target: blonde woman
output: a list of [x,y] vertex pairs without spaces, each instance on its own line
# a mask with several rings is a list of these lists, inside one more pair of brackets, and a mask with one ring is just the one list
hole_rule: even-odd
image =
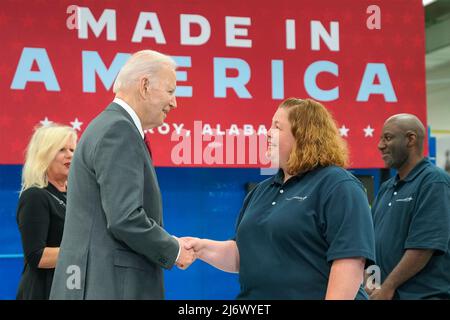
[[66,206],[66,188],[70,165],[77,140],[77,134],[71,127],[55,125],[40,127],[35,131],[27,148],[26,157],[22,175],[22,186],[17,209],[17,221],[21,236],[24,255],[24,267],[17,294],[17,299],[48,299],[52,283],[53,275],[59,252],[59,248],[62,238]]

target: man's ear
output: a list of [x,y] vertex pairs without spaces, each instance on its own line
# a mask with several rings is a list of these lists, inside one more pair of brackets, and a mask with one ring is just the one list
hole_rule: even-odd
[[407,145],[409,147],[413,147],[417,145],[417,134],[413,131],[407,131],[406,134],[407,142],[408,140]]
[[142,97],[145,97],[146,93],[149,89],[149,79],[146,77],[141,77],[139,81],[139,92]]

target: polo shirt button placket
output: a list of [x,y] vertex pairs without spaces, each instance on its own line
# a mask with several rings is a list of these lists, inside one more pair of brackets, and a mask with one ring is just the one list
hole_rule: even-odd
[[[397,195],[397,191],[394,191],[393,193],[393,197],[392,196],[391,199],[392,200],[392,198]],[[390,203],[389,201],[388,206],[391,207],[392,205],[392,201]]]

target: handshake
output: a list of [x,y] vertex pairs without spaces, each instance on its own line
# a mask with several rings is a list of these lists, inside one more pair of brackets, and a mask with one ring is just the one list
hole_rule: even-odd
[[180,251],[179,256],[175,263],[177,267],[183,270],[187,269],[197,258],[199,258],[202,240],[202,239],[191,237],[184,237],[180,238],[174,237],[179,243],[180,247]]

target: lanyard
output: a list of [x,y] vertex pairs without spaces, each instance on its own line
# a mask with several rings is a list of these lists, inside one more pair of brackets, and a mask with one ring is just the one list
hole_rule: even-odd
[[46,189],[46,190],[59,204],[65,208],[66,208],[66,203],[58,197]]

